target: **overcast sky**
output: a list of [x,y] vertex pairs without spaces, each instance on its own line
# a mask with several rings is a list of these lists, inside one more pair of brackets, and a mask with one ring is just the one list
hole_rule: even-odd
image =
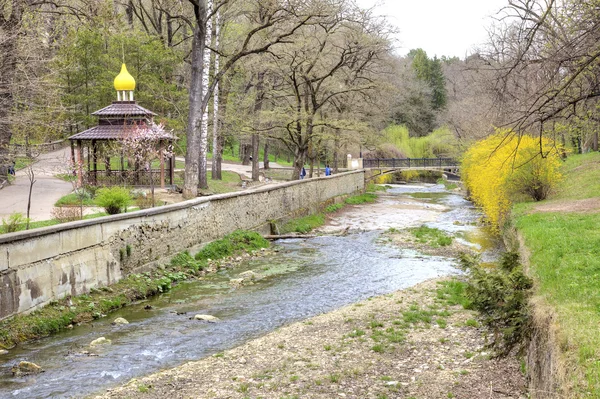
[[487,36],[485,27],[490,25],[492,21],[491,17],[506,4],[508,0],[357,0],[358,4],[364,8],[369,8],[377,4],[377,14],[387,16],[389,21],[400,30],[398,41],[398,53],[405,55],[410,49],[423,48],[431,58],[436,55],[456,56],[464,60],[466,54],[472,53],[473,47],[486,41]]

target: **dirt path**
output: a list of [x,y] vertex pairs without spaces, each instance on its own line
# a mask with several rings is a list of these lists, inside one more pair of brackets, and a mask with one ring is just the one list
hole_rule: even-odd
[[443,285],[436,281],[429,281],[407,290],[375,298],[287,326],[243,345],[205,359],[129,382],[126,386],[110,390],[99,398],[316,398],[517,398],[524,397],[524,380],[516,359],[492,360],[484,348],[486,333],[475,320],[476,314],[457,305],[451,306]]

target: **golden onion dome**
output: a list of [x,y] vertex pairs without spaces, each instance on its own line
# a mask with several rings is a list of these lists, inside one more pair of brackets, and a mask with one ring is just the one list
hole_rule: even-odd
[[114,86],[117,91],[134,91],[136,83],[132,75],[128,72],[125,64],[123,62],[121,70],[114,80]]

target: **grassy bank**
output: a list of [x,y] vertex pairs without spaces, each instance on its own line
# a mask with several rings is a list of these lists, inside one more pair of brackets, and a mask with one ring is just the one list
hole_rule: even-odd
[[[326,220],[325,214],[334,213],[342,209],[347,205],[357,205],[374,202],[378,196],[372,192],[368,192],[363,194],[348,197],[341,203],[333,204],[328,206],[324,209],[324,213],[315,214],[291,220],[282,227],[281,232],[283,234],[295,232],[296,233],[305,234],[315,229],[324,225]],[[370,185],[370,189],[376,191],[381,191],[381,186]]]
[[[575,208],[578,201],[600,196],[600,153],[571,156],[562,167],[564,179],[556,193],[549,199],[541,203],[522,203],[515,206],[513,212],[514,225],[521,234],[530,253],[530,265],[529,272],[536,282],[536,294],[556,311],[559,345],[565,361],[563,367],[567,374],[568,384],[574,386],[573,393],[576,397],[600,397],[600,335],[597,330],[600,323],[600,228],[600,214],[597,207]],[[576,209],[583,211],[579,213],[571,212]]]
[[92,290],[87,294],[73,297],[69,296],[52,302],[43,308],[26,315],[19,315],[0,322],[0,348],[10,348],[22,342],[40,338],[56,333],[80,323],[85,323],[105,316],[110,312],[142,299],[168,291],[179,282],[203,274],[209,263],[245,252],[251,252],[258,249],[268,247],[269,243],[256,232],[237,231],[207,245],[193,257],[187,252],[180,253],[172,259],[172,263],[164,268],[141,274],[132,274],[113,285]]

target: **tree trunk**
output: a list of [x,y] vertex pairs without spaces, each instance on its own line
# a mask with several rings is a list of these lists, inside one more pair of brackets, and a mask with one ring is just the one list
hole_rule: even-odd
[[[257,75],[256,94],[254,107],[255,121],[255,131],[259,130],[261,126],[261,118],[260,114],[262,109],[263,97],[263,92],[264,72],[259,72]],[[254,133],[252,136],[252,177],[253,181],[259,181],[259,152],[260,138],[258,133]]]
[[[14,81],[17,61],[16,57],[18,32],[20,20],[20,9],[16,8],[6,21],[0,12],[0,35],[4,36],[0,42],[0,180],[6,180],[8,176],[8,168],[10,164],[10,160],[9,147],[12,135],[12,130],[10,122],[10,112],[13,107],[13,94],[12,90]],[[19,1],[13,7],[18,7]]]
[[[219,136],[219,125],[218,121],[219,117],[219,92],[220,94],[219,85],[217,81],[213,94],[212,121],[212,142],[212,148],[211,177],[215,179],[218,159],[220,155]],[[218,13],[216,13],[213,18],[211,38],[211,46],[214,48],[218,48],[219,44],[218,37]],[[215,53],[211,53],[211,79],[212,81],[219,68],[219,56]]]
[[[201,103],[202,115],[200,133],[199,164],[199,171],[198,182],[199,188],[204,189],[208,188],[207,169],[208,135],[208,123],[209,119],[208,112],[208,103],[212,94],[209,90],[210,83],[209,78],[210,50],[204,45],[203,64],[203,68],[201,76],[204,96]],[[208,19],[206,13],[203,18],[205,34],[205,42],[211,40],[212,28],[212,21]],[[211,0],[206,1],[208,9],[212,9],[213,1]]]
[[268,139],[265,139],[264,148],[264,156],[263,160],[264,166],[264,170],[266,170],[270,169],[269,162],[269,143]]
[[226,78],[219,83],[219,102],[220,100],[217,116],[217,144],[213,151],[212,176],[213,180],[222,180],[222,163],[224,147],[225,136],[224,134],[225,120],[227,113],[227,106],[228,98],[231,86],[231,80]]
[[334,147],[333,150],[333,172],[337,173],[338,171],[338,158],[339,154],[338,151],[340,143],[339,140],[339,129],[335,129]]
[[183,197],[187,199],[196,197],[198,193],[198,186],[200,171],[201,135],[203,94],[203,88],[202,75],[204,64],[204,54],[206,30],[205,19],[206,21],[206,2],[201,0],[196,8],[197,18],[197,24],[193,31],[193,37],[191,55],[191,74],[189,94],[189,110],[188,125],[186,133],[187,141],[186,157],[184,177]]

